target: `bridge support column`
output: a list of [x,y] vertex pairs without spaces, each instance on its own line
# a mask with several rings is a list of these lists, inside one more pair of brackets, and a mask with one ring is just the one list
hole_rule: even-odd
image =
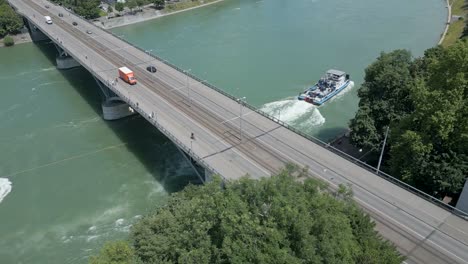
[[100,81],[95,78],[97,83],[100,88],[103,99],[102,106],[103,115],[103,119],[108,121],[121,119],[122,118],[136,114],[137,112],[132,109],[128,104],[123,101],[111,90],[104,84]]
[[35,42],[49,40],[49,38],[42,32],[32,23],[27,19],[25,18],[23,18],[24,23],[27,27],[29,31],[32,41]]
[[69,55],[58,45],[54,43],[55,46],[59,54],[56,59],[57,67],[58,69],[62,70],[75,68],[81,66],[79,62],[77,62],[74,58]]

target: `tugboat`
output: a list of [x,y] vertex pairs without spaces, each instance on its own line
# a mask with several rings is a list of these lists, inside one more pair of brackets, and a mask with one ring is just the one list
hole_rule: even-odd
[[330,69],[326,73],[315,85],[309,88],[299,95],[298,99],[311,103],[315,105],[320,106],[346,88],[350,83],[350,76],[344,72],[338,70]]

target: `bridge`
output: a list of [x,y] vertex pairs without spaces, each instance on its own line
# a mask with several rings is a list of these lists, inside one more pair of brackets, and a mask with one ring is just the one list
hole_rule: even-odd
[[[406,263],[468,263],[468,223],[452,208],[441,203],[436,199],[418,191],[382,173],[376,174],[369,168],[319,141],[302,134],[280,121],[250,106],[241,98],[236,98],[155,56],[108,32],[93,25],[62,8],[44,0],[8,0],[17,12],[22,15],[29,28],[33,40],[51,40],[58,49],[57,66],[62,69],[83,66],[94,76],[103,94],[103,115],[105,119],[117,119],[137,112],[172,140],[194,167],[202,167],[205,171],[199,176],[206,180],[213,173],[218,174],[228,180],[235,179],[247,174],[255,178],[266,177],[280,170],[289,162],[308,167],[310,175],[326,182],[335,189],[339,184],[352,186],[356,202],[376,221],[376,228],[383,237],[394,243],[407,258]],[[131,86],[118,79],[117,68],[127,66],[135,72],[138,84]],[[146,67],[151,64],[158,68],[156,73],[147,72]],[[46,24],[44,16],[50,16],[54,24]]]

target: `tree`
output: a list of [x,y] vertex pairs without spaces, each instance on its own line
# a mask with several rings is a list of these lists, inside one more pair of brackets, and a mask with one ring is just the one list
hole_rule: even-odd
[[442,196],[446,194],[454,194],[461,190],[468,174],[468,111],[468,41],[459,41],[448,48],[440,50],[429,59],[425,68],[426,73],[424,78],[418,81],[411,91],[410,96],[414,106],[414,111],[395,125],[395,130],[392,134],[392,144],[390,154],[391,172],[416,187],[432,194]]
[[142,219],[134,226],[131,236],[137,258],[145,263],[312,263],[401,263],[402,258],[392,245],[381,240],[374,229],[375,224],[348,198],[351,193],[342,187],[335,196],[325,191],[326,185],[314,179],[306,179],[303,183],[296,180],[292,175],[299,177],[304,176],[304,172],[294,167],[289,167],[276,176],[256,180],[244,178],[238,181],[223,184],[219,177],[203,186],[188,186],[183,191],[173,194],[168,203]]
[[135,263],[135,258],[134,251],[127,242],[123,241],[117,241],[111,242],[105,244],[101,250],[99,256],[92,256],[89,261],[90,264],[128,264]]
[[160,10],[164,8],[165,4],[165,0],[152,0],[153,4],[154,4],[155,8]]
[[139,9],[141,10],[142,6],[145,4],[145,0],[136,0],[136,4]]
[[386,127],[392,122],[399,120],[412,111],[413,107],[412,103],[409,99],[409,93],[410,89],[413,85],[413,79],[411,71],[412,61],[410,52],[405,50],[396,50],[389,53],[383,53],[378,57],[376,61],[366,68],[364,82],[359,89],[358,94],[360,98],[359,106],[359,110],[354,118],[350,121],[351,135],[352,142],[359,147],[367,147],[376,150],[380,148],[380,143],[383,139]]
[[124,9],[125,5],[123,3],[119,2],[118,1],[115,5],[115,9],[119,12],[122,12]]
[[13,38],[9,36],[6,36],[3,40],[3,42],[6,47],[13,46],[15,43]]
[[133,12],[133,9],[137,7],[137,1],[135,0],[128,0],[126,3],[127,7]]
[[109,5],[107,11],[108,13],[112,13],[114,11],[111,5]]
[[91,19],[100,17],[100,10],[99,6],[100,2],[99,0],[83,0],[79,1],[74,10],[78,15],[82,16],[87,19]]
[[23,26],[23,22],[20,16],[16,14],[14,10],[7,4],[5,2],[1,2],[3,3],[0,3],[0,37],[13,33],[13,34],[19,32]]

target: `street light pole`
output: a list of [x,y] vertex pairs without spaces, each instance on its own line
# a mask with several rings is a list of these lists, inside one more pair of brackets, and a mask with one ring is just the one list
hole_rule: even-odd
[[379,159],[377,168],[376,172],[378,175],[380,168],[382,159],[385,147],[388,134],[389,130],[389,126],[387,126],[387,127],[384,140],[381,152]]
[[240,141],[242,141],[242,117],[243,113],[242,113],[244,101],[246,100],[246,97],[242,97],[237,100],[239,102],[240,108],[240,117],[239,115],[240,121],[239,129],[240,137]]
[[192,70],[190,69],[186,70],[188,71],[184,71],[186,75],[186,81],[187,91],[187,95],[189,102],[189,104],[191,104],[190,93],[190,86],[189,77],[188,73]]

